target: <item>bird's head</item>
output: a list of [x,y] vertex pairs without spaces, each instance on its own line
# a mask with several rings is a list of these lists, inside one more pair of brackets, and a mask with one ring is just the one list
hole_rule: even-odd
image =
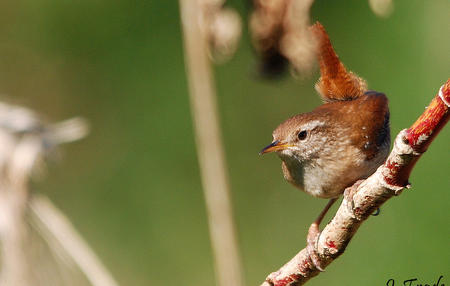
[[334,140],[332,124],[328,122],[326,114],[320,114],[320,117],[315,111],[294,116],[281,123],[273,132],[273,142],[261,150],[260,154],[275,152],[283,159],[295,159],[301,162],[309,161],[322,155]]

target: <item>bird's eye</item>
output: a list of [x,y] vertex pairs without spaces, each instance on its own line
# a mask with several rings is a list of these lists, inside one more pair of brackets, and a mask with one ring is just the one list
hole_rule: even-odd
[[299,140],[302,140],[306,139],[307,135],[307,131],[303,130],[299,132],[297,136]]

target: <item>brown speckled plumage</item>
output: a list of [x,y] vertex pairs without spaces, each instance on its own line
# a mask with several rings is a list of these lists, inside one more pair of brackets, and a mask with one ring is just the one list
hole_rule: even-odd
[[[339,101],[323,104],[311,112],[297,115],[288,119],[277,127],[273,133],[273,140],[276,141],[289,143],[292,147],[277,151],[283,162],[282,166],[285,178],[295,186],[315,196],[327,198],[336,197],[346,188],[356,181],[367,177],[374,172],[379,165],[385,160],[389,150],[390,141],[388,100],[384,94],[372,92],[368,92],[362,96],[351,101]],[[297,138],[300,131],[307,131],[307,138],[303,140]]]

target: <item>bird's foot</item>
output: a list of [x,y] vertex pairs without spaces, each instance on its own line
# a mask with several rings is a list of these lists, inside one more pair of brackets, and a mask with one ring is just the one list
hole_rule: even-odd
[[320,234],[319,226],[324,217],[330,208],[338,198],[331,198],[325,207],[316,219],[311,225],[308,231],[307,240],[307,245],[306,249],[313,265],[320,271],[324,271],[321,265],[321,260],[318,254],[317,249],[317,244]]
[[317,251],[317,244],[320,234],[319,226],[315,221],[310,227],[308,231],[307,240],[307,245],[306,249],[312,263],[316,269],[322,272],[324,271],[323,267],[321,265],[321,261]]
[[376,208],[378,209],[371,215],[374,216],[378,216],[379,215],[381,211],[380,208]]
[[364,180],[359,180],[356,182],[351,186],[345,189],[344,194],[344,200],[345,200],[351,204],[348,204],[349,207],[351,212],[353,213],[354,205],[353,197],[356,193],[358,188]]

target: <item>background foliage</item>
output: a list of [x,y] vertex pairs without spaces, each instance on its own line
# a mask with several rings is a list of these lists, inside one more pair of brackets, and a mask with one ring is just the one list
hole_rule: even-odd
[[[86,116],[92,122],[92,132],[88,139],[64,148],[63,160],[50,164],[47,179],[36,182],[35,189],[50,196],[69,216],[111,270],[122,285],[175,285],[213,285],[214,277],[203,198],[198,171],[184,69],[180,23],[176,1],[79,0],[0,1],[0,91],[4,100],[27,105],[45,114],[53,121],[76,115]],[[298,81],[289,76],[279,81],[260,81],[255,76],[256,61],[246,30],[237,54],[231,61],[215,68],[219,107],[231,180],[233,200],[248,285],[259,285],[268,273],[276,269],[293,256],[304,244],[308,226],[326,202],[297,191],[282,179],[279,159],[274,155],[259,157],[257,152],[271,141],[271,131],[284,119],[297,113],[308,111],[321,103],[312,86],[319,73]],[[370,10],[366,1],[355,0],[337,1],[317,0],[312,9],[312,19],[321,21],[327,29],[337,52],[349,68],[368,80],[369,88],[386,93],[390,99],[392,134],[411,125],[450,74],[450,28],[448,24],[449,0],[397,0],[393,15],[387,19],[377,18]],[[411,177],[413,188],[385,205],[380,216],[372,218],[362,227],[344,255],[323,274],[311,281],[309,285],[385,285],[389,277],[400,281],[416,277],[423,282],[434,283],[441,274],[447,284],[450,259],[447,249],[449,233],[448,207],[450,183],[448,172],[450,130],[447,126],[418,164]],[[246,21],[248,5],[243,1],[233,0],[228,4],[237,8]]]

